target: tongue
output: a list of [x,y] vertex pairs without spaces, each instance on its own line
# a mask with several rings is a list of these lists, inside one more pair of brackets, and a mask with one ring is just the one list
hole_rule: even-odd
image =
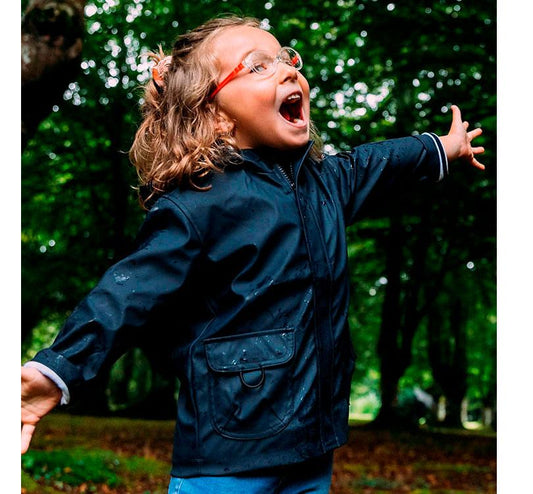
[[288,121],[293,123],[300,119],[300,106],[297,102],[295,103],[286,103],[282,104],[279,111],[282,116]]
[[286,120],[291,121],[292,121],[291,113],[290,112],[287,105],[285,104],[283,104],[280,109],[280,112],[281,114]]

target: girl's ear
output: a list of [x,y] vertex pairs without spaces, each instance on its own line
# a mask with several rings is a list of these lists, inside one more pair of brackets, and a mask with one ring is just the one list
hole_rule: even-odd
[[223,111],[219,109],[216,115],[215,129],[218,135],[228,135],[232,133],[235,126],[234,121]]

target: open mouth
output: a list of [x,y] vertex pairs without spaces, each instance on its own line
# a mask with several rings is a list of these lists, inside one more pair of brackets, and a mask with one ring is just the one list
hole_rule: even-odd
[[302,97],[299,93],[295,93],[288,96],[283,102],[280,107],[279,113],[281,114],[284,119],[291,123],[296,124],[304,121],[303,111],[302,104]]

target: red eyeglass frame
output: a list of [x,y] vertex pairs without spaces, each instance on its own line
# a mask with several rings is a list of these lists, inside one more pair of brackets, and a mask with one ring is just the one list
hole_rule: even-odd
[[[246,59],[237,65],[229,75],[220,82],[214,90],[210,93],[209,97],[209,101],[213,100],[213,99],[219,91],[235,78],[240,71],[247,67],[244,63]],[[281,52],[288,49],[294,52],[295,56],[291,60],[291,66],[294,67],[299,71],[303,65],[303,63],[300,54],[292,48],[288,47],[282,47],[280,51],[274,60],[278,60],[278,64],[281,60],[279,57]],[[300,66],[296,67],[298,60],[300,61]]]
[[222,80],[212,92],[209,96],[209,100],[212,100],[219,91],[232,80],[235,78],[238,73],[246,67],[242,61],[227,77]]

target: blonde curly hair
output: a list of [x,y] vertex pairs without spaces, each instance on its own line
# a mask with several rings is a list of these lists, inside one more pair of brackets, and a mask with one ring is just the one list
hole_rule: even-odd
[[[137,131],[129,153],[130,160],[136,168],[140,183],[139,198],[141,204],[145,209],[159,196],[172,188],[179,187],[206,190],[210,188],[202,179],[212,172],[221,172],[227,165],[239,163],[242,159],[232,133],[220,132],[220,118],[217,102],[208,98],[218,83],[218,62],[210,49],[210,42],[224,29],[241,26],[262,27],[257,18],[229,16],[212,19],[191,31],[178,37],[173,48],[171,58],[166,56],[160,48],[158,52],[148,54],[155,63],[153,77],[144,87],[144,96],[141,108],[143,120]],[[318,141],[316,133],[312,127],[313,138]]]

